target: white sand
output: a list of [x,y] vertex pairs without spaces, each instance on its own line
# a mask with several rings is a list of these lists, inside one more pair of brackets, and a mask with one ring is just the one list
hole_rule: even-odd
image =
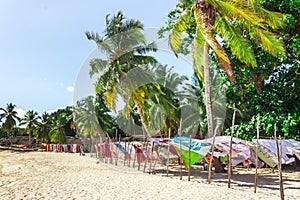
[[[8,151],[2,151],[0,154],[0,200],[13,199],[108,199],[244,199],[280,199],[279,192],[278,187],[273,185],[264,187],[258,186],[256,195],[253,192],[253,187],[247,187],[237,186],[236,183],[245,184],[244,180],[235,181],[232,189],[228,189],[226,182],[222,183],[215,174],[212,184],[208,185],[203,178],[193,178],[190,183],[185,176],[181,182],[178,176],[168,177],[164,177],[158,174],[154,175],[144,174],[134,169],[126,167],[114,166],[102,163],[97,164],[95,158],[91,158],[89,155],[83,156],[79,156],[79,154],[36,152],[26,153],[12,153]],[[285,185],[286,199],[300,199],[300,177],[296,177],[292,180]]]

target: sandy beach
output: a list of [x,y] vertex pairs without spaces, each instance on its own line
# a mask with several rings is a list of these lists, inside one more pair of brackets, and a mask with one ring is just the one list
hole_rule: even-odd
[[[193,175],[190,182],[187,181],[187,177],[185,175],[181,181],[178,175],[170,173],[170,178],[161,173],[154,174],[143,173],[131,167],[117,166],[100,162],[88,155],[84,156],[79,156],[79,154],[65,153],[33,152],[22,153],[7,151],[0,151],[0,200],[17,199],[122,199],[242,199],[280,199],[278,181],[276,173],[270,173],[270,169],[263,169],[266,171],[260,171],[257,193],[253,193],[253,184],[254,176],[252,171],[235,171],[233,175],[232,188],[227,189],[227,178],[226,174],[214,174],[211,185],[206,183],[207,176],[206,172],[196,173],[199,175]],[[300,199],[300,172],[286,172],[283,174],[286,199]]]

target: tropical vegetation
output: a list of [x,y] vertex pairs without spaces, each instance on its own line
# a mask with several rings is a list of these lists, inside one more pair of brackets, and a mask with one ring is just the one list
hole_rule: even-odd
[[[97,45],[99,52],[106,53],[107,59],[94,58],[90,63],[90,76],[96,78],[94,98],[90,96],[78,101],[73,107],[69,106],[51,113],[40,114],[30,109],[21,120],[16,111],[16,105],[10,103],[4,108],[0,108],[0,141],[4,142],[4,138],[10,138],[21,135],[27,135],[30,147],[32,137],[41,142],[66,142],[66,136],[88,137],[101,139],[104,137],[111,138],[136,134],[143,134],[149,137],[157,133],[162,136],[175,135],[185,133],[208,137],[217,134],[230,134],[232,116],[235,109],[237,113],[234,129],[235,135],[240,138],[250,140],[256,137],[256,120],[260,118],[262,137],[272,137],[275,124],[281,137],[300,139],[300,98],[299,94],[300,82],[300,38],[299,3],[295,1],[264,0],[260,1],[252,0],[242,1],[185,0],[179,1],[175,9],[169,13],[166,25],[158,32],[162,36],[167,36],[171,47],[176,56],[192,52],[194,75],[188,83],[188,78],[173,71],[171,66],[161,65],[155,57],[156,44],[147,42],[143,33],[143,24],[138,20],[128,19],[120,12],[113,16],[107,15],[105,29],[102,35],[96,32],[85,32],[86,37]],[[117,111],[117,103],[120,100],[124,101],[124,109]],[[217,92],[224,90],[225,97]]]

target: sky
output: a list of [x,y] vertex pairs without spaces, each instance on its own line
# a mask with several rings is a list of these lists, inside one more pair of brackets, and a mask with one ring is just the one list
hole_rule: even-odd
[[79,74],[89,55],[95,50],[96,46],[93,42],[87,40],[85,36],[85,31],[95,31],[103,34],[105,27],[105,16],[108,14],[115,15],[120,9],[127,18],[138,19],[143,23],[145,28],[159,28],[165,24],[169,11],[175,8],[177,0],[154,0],[150,1],[134,0],[58,0],[0,0],[0,76],[0,107],[4,107],[11,102],[16,105],[20,112],[24,112],[30,110],[35,110],[40,114],[43,112],[63,108],[68,105],[73,105],[73,95],[74,87]]

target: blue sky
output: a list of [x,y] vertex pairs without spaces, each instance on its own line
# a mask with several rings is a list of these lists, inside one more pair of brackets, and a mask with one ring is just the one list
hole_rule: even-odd
[[174,8],[176,4],[177,0],[154,0],[150,1],[132,0],[89,0],[85,1],[79,0],[0,0],[0,58],[1,62],[0,67],[0,107],[6,107],[7,103],[11,102],[17,105],[17,107],[26,111],[32,109],[40,112],[62,108],[73,103],[73,94],[70,90],[75,84],[76,79],[82,65],[87,57],[95,48],[95,44],[87,40],[84,34],[85,31],[96,31],[100,33],[105,29],[105,16],[108,14],[116,14],[120,9],[127,18],[132,18],[141,20],[145,27],[150,27],[159,28],[166,22],[168,12]]

